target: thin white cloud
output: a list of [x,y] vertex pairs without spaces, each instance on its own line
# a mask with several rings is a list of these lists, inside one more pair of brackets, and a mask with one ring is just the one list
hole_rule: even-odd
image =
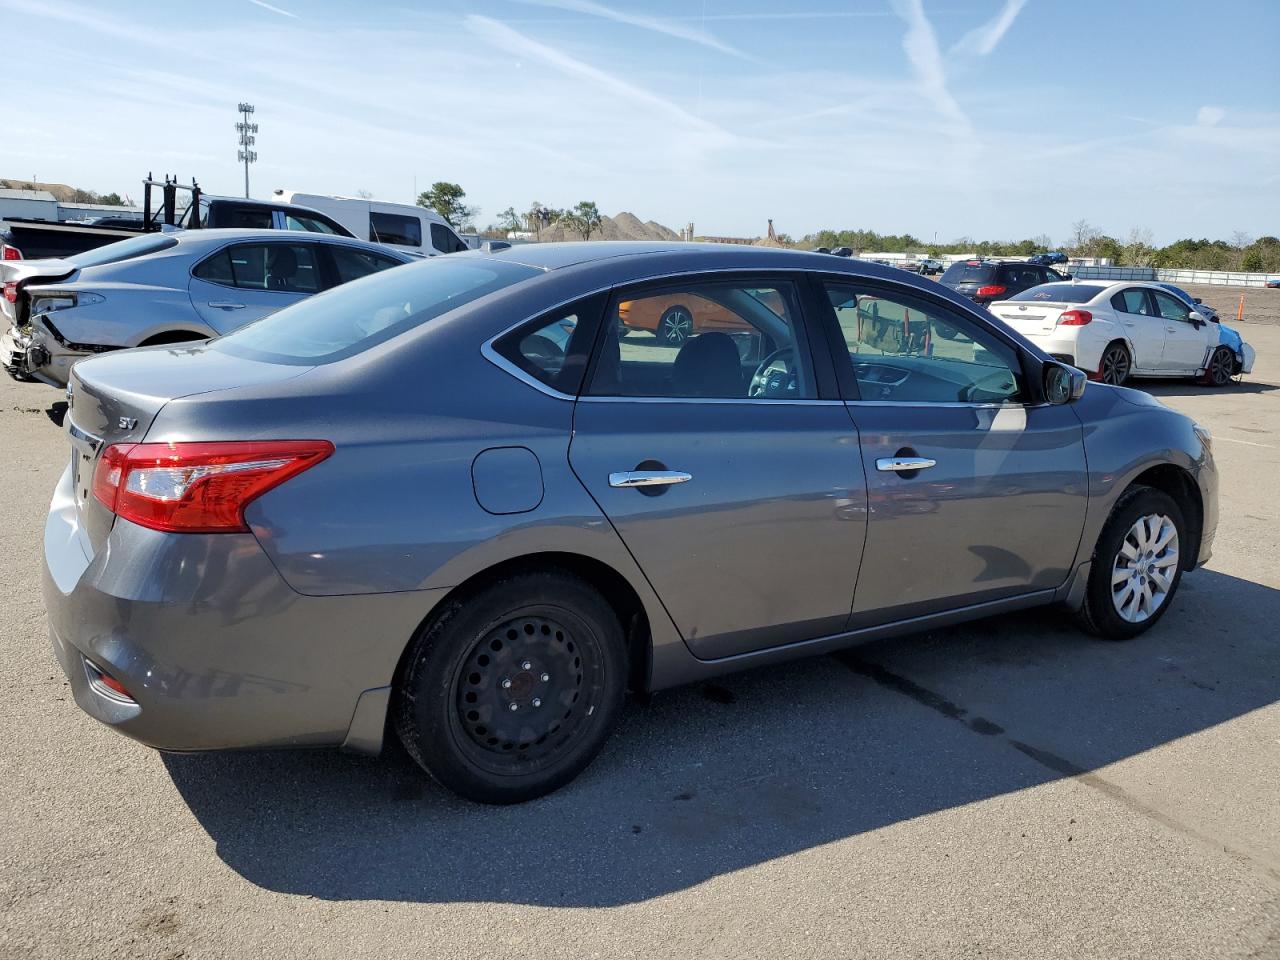
[[732,56],[749,59],[744,53],[718,39],[704,30],[673,20],[619,10],[591,0],[516,0],[523,4],[557,9],[594,16],[683,40]]
[[711,142],[723,145],[734,139],[728,132],[690,113],[678,105],[646,90],[543,44],[513,29],[505,23],[481,15],[467,15],[465,25],[478,36],[507,53],[540,61],[566,74],[586,80],[624,100],[647,108],[708,136]]
[[902,41],[903,49],[912,67],[921,95],[932,103],[944,117],[966,128],[970,125],[967,117],[949,89],[945,65],[934,30],[923,8],[923,0],[892,0],[892,8],[908,27]]
[[250,3],[274,13],[294,19],[300,19],[299,15],[275,6],[262,0],[249,0]]
[[1205,105],[1201,107],[1197,113],[1196,120],[1198,124],[1206,126],[1215,126],[1219,124],[1225,116],[1225,110],[1219,107]]
[[986,23],[966,33],[950,50],[950,54],[966,54],[976,56],[986,56],[993,52],[1013,24],[1026,4],[1028,0],[1005,0],[1004,6],[996,16]]

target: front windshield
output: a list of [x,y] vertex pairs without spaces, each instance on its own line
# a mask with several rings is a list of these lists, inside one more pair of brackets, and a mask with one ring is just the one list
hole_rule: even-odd
[[67,261],[81,268],[93,267],[120,262],[171,248],[177,245],[178,240],[171,235],[155,234],[147,234],[122,240],[67,257]]
[[302,301],[214,341],[215,348],[244,357],[284,363],[325,363],[357,354],[400,333],[486,295],[539,274],[539,270],[524,265],[484,259],[436,258],[382,271]]

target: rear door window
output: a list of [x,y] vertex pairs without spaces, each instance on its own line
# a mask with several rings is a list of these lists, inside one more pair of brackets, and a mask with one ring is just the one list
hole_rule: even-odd
[[416,247],[422,247],[422,239],[421,221],[418,217],[374,211],[370,213],[370,241]]
[[1139,288],[1131,288],[1120,292],[1112,297],[1112,306],[1123,313],[1146,316],[1152,315],[1153,311],[1146,290]]
[[273,212],[270,208],[224,204],[213,209],[213,219],[217,227],[224,228],[251,229],[273,229]]
[[311,243],[272,243],[235,244],[200,263],[193,272],[196,277],[205,281],[245,289],[299,293],[315,293],[321,289],[321,276],[317,261],[317,248]]

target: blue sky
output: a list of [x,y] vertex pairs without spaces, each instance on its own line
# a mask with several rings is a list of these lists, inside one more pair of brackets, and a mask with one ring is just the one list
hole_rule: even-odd
[[237,101],[252,100],[261,127],[252,193],[264,197],[275,187],[408,201],[435,179],[461,182],[486,223],[504,208],[595,200],[606,214],[626,210],[677,228],[692,219],[701,234],[759,235],[768,217],[794,237],[824,227],[908,231],[924,239],[1051,237],[1060,242],[1081,217],[1117,237],[1145,228],[1161,243],[1183,236],[1280,235],[1280,1],[1256,0],[793,0],[434,0],[424,3],[334,0],[107,1],[0,0],[3,31],[22,30],[21,54],[7,61],[1,174],[132,193],[147,170],[197,177],[208,191],[242,191],[233,126]]

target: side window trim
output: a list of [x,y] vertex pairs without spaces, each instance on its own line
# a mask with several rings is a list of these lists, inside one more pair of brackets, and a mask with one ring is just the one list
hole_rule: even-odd
[[[808,272],[765,270],[733,270],[695,273],[624,283],[611,288],[591,349],[589,361],[579,388],[578,400],[591,402],[734,403],[774,403],[807,404],[844,402],[833,396],[825,397],[820,389],[821,377],[814,353],[817,348],[808,316],[811,298],[807,289]],[[612,316],[620,300],[631,300],[649,296],[660,296],[664,291],[682,292],[693,286],[736,285],[755,288],[786,287],[791,290],[796,314],[792,321],[792,328],[798,350],[814,378],[814,398],[801,399],[759,398],[729,398],[591,395],[588,390],[596,374],[601,352],[607,338],[607,318]]]

